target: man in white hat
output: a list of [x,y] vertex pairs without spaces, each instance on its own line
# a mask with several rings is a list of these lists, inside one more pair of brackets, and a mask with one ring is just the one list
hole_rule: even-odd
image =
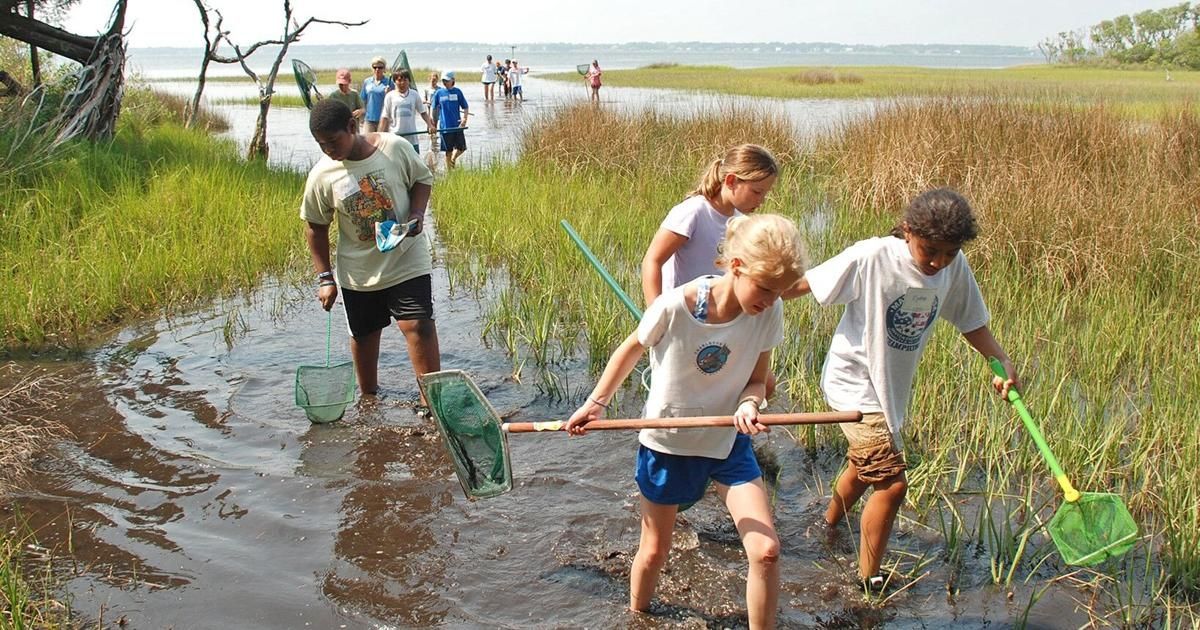
[[[442,87],[434,94],[431,104],[434,120],[439,129],[441,149],[445,152],[447,169],[454,168],[457,160],[467,149],[464,132],[469,114],[467,101],[461,89],[455,87],[455,72],[447,69],[442,75]],[[452,128],[455,131],[440,131]]]

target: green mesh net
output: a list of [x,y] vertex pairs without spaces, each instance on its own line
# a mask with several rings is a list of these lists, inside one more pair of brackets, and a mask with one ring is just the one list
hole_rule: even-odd
[[591,64],[578,64],[576,67],[578,74],[583,75],[587,75]]
[[314,104],[314,95],[318,101],[320,96],[316,88],[316,81],[315,76],[310,67],[305,63],[299,60],[292,60],[293,71],[300,93],[302,99],[306,108],[311,109]]
[[1135,544],[1138,533],[1137,526],[1121,498],[1113,493],[1083,493],[1076,502],[1064,502],[1049,523],[1048,530],[1066,564],[1080,566],[1090,566],[1124,554]]
[[457,369],[424,374],[419,382],[435,422],[443,437],[464,492],[469,499],[493,497],[512,490],[512,475],[506,434],[502,430],[499,416],[467,374]]
[[295,383],[295,401],[298,406],[303,408],[309,420],[314,423],[321,424],[336,421],[342,417],[347,406],[354,402],[356,391],[356,379],[352,362],[347,362],[330,366],[301,366],[297,369]]

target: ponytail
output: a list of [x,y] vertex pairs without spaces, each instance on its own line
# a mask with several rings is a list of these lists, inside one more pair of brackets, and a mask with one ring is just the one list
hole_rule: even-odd
[[722,158],[714,159],[704,171],[696,188],[688,196],[700,195],[710,200],[718,199],[727,174],[731,174],[743,181],[760,181],[778,174],[779,168],[774,156],[765,148],[755,144],[742,144],[730,148]]

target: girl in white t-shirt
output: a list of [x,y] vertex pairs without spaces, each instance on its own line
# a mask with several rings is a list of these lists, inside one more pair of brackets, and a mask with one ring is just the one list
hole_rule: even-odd
[[829,260],[809,270],[786,298],[810,292],[821,305],[845,304],[822,371],[821,386],[828,404],[835,410],[859,410],[865,415],[861,424],[841,424],[849,443],[848,466],[838,480],[824,518],[832,534],[847,512],[869,487],[875,488],[862,511],[859,576],[865,588],[878,591],[888,584],[879,571],[895,517],[906,496],[907,482],[901,435],[916,370],[934,322],[939,317],[952,323],[981,355],[1001,359],[1010,380],[994,379],[994,387],[1003,395],[1018,384],[1014,366],[987,326],[990,316],[961,247],[977,236],[978,228],[968,201],[950,189],[935,189],[919,195],[906,207],[902,220],[890,235],[857,242]]
[[[731,217],[754,212],[763,202],[778,178],[779,167],[773,155],[763,147],[751,144],[742,144],[730,148],[723,157],[711,161],[702,174],[698,185],[685,200],[671,209],[651,241],[641,265],[642,286],[645,303],[648,307],[661,293],[704,275],[722,273],[716,267],[717,246],[725,232],[726,223]],[[775,391],[775,375],[769,371],[767,379],[767,399]]]
[[747,605],[750,627],[773,627],[778,600],[779,542],[761,473],[748,437],[769,429],[757,422],[773,348],[782,341],[782,292],[801,279],[804,255],[798,230],[792,221],[777,215],[732,218],[728,223],[717,264],[725,273],[721,276],[703,276],[665,293],[648,307],[637,329],[616,349],[587,401],[571,416],[566,429],[574,435],[586,433],[586,423],[599,417],[648,346],[653,373],[644,413],[645,418],[734,414],[736,427],[640,431],[636,478],[641,494],[642,538],[631,572],[630,609],[647,611],[660,573],[668,557],[678,506],[699,500],[711,478],[738,527],[750,564],[747,581]]

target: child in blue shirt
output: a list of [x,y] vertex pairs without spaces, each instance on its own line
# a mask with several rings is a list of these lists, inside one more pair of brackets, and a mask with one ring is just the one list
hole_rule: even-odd
[[[455,72],[448,70],[442,76],[443,87],[437,90],[432,99],[431,107],[434,120],[439,129],[453,129],[461,127],[465,128],[469,114],[467,101],[461,89],[455,87]],[[464,130],[439,132],[441,149],[445,154],[447,170],[453,168],[457,160],[467,149]]]

